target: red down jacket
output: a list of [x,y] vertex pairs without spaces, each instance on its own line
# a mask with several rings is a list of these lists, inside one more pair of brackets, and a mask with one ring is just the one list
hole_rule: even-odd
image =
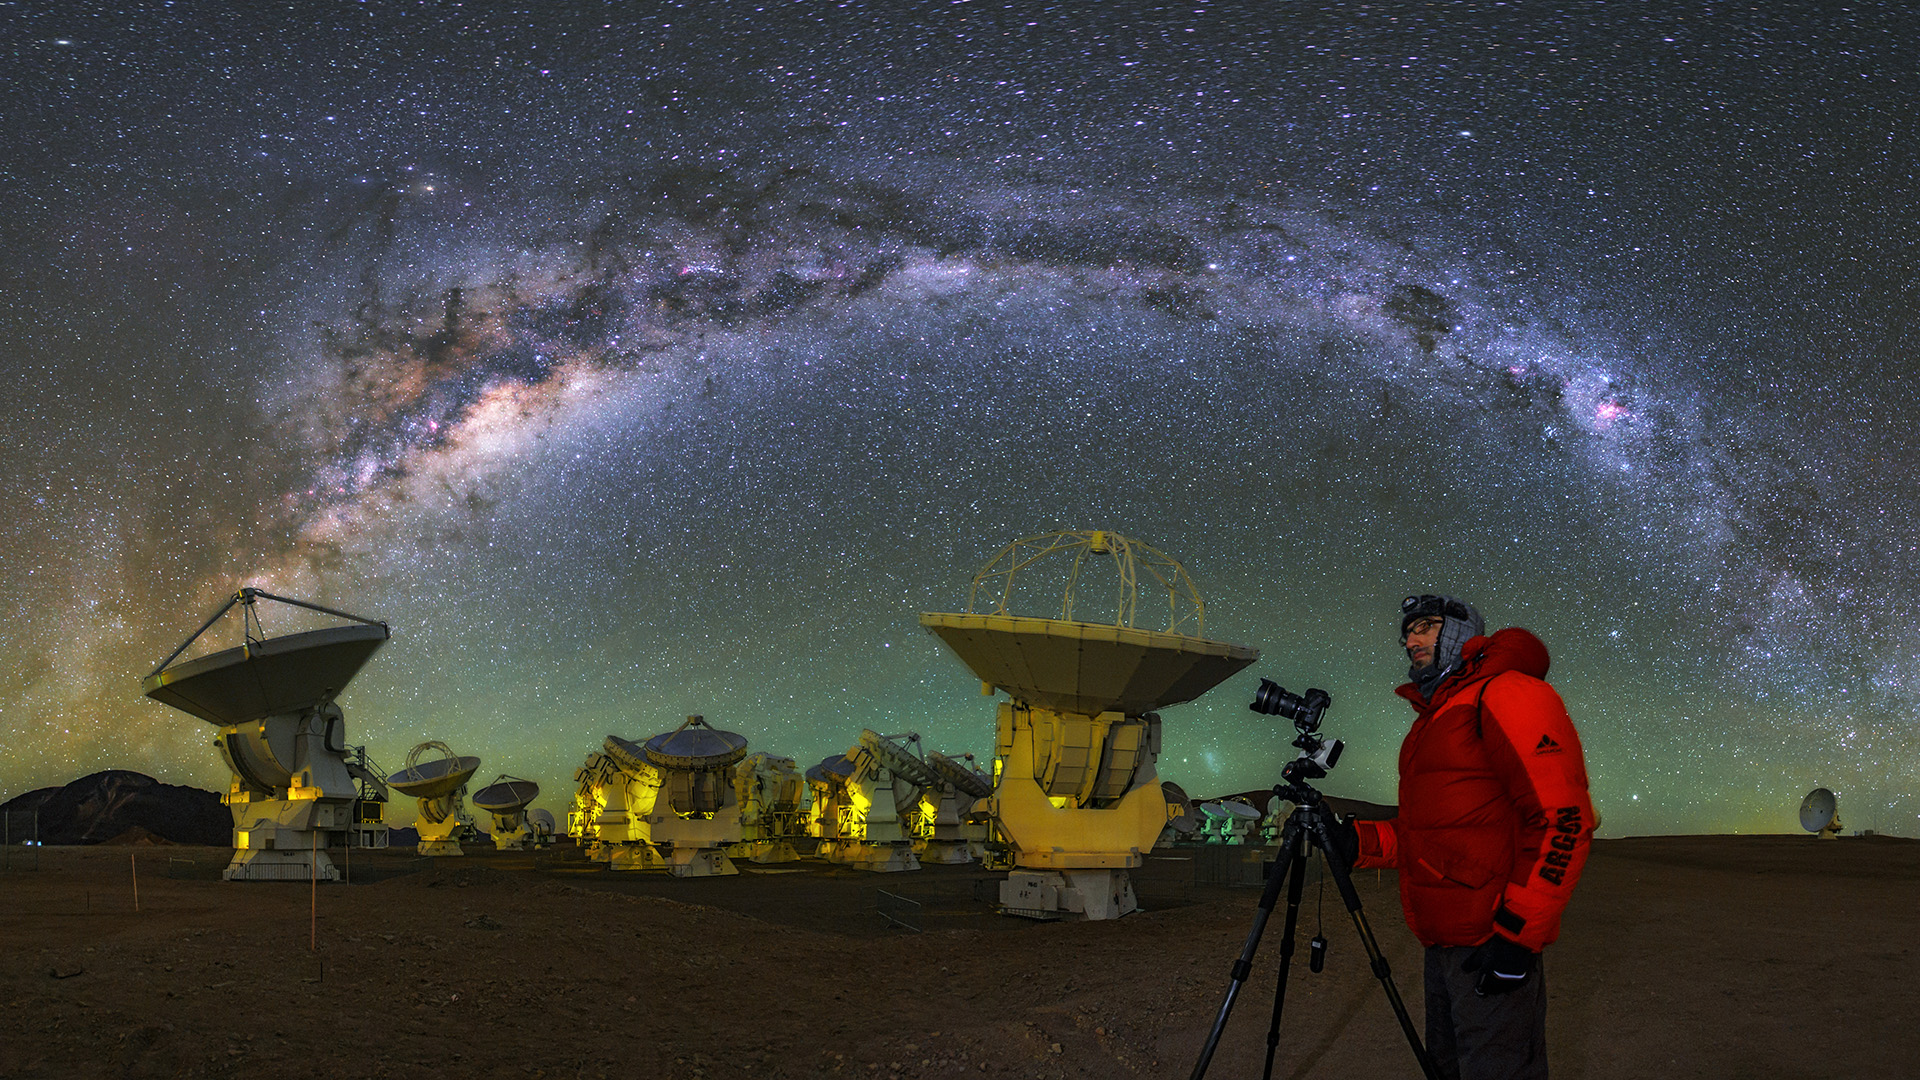
[[1544,643],[1525,629],[1511,628],[1467,641],[1460,670],[1436,687],[1431,702],[1423,701],[1412,683],[1398,688],[1419,713],[1399,752],[1399,816],[1393,821],[1356,822],[1360,840],[1359,867],[1397,867],[1405,916],[1414,935],[1426,945],[1477,945],[1498,932],[1537,952],[1558,937],[1560,917],[1585,864],[1594,823],[1581,744],[1558,693],[1543,680],[1550,662]]

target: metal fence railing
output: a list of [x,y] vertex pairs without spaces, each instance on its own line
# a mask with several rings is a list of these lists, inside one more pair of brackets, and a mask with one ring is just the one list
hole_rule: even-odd
[[921,903],[885,890],[876,890],[875,912],[894,927],[917,933],[921,932]]

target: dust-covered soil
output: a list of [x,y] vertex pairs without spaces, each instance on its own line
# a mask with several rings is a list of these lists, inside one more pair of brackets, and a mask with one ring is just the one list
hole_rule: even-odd
[[[1118,921],[1038,923],[993,914],[994,874],[963,867],[881,876],[805,862],[702,881],[607,871],[568,848],[425,861],[407,850],[356,854],[351,885],[221,883],[221,848],[104,847],[10,851],[0,874],[0,1077],[548,1078],[565,1077],[1188,1077],[1257,910],[1258,889],[1193,886],[1190,863],[1159,859],[1138,873],[1143,911]],[[1548,963],[1552,1073],[1563,1080],[1664,1077],[1891,1077],[1920,1075],[1919,842],[1890,838],[1653,837],[1599,841]],[[1413,1057],[1331,882],[1322,896],[1310,871],[1274,1075],[1288,1078],[1416,1076]],[[1272,920],[1208,1077],[1258,1077],[1267,1041],[1285,902]],[[1367,914],[1418,1026],[1420,951],[1400,920],[1393,876],[1366,870],[1355,876]],[[1319,928],[1331,943],[1325,972],[1308,972],[1305,945]]]

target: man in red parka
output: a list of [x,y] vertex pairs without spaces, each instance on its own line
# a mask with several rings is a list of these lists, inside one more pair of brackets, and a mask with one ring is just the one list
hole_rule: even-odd
[[1411,662],[1409,683],[1397,689],[1418,714],[1399,755],[1399,808],[1396,820],[1352,823],[1336,829],[1336,840],[1356,867],[1396,867],[1408,926],[1426,947],[1424,984],[1428,1049],[1444,1076],[1461,1080],[1506,1080],[1546,1077],[1544,976],[1540,951],[1558,937],[1560,917],[1584,866],[1594,823],[1581,744],[1559,696],[1544,680],[1550,662],[1544,644],[1525,629],[1508,628],[1486,637],[1482,618],[1470,604],[1452,597],[1421,594],[1402,603],[1401,640]]

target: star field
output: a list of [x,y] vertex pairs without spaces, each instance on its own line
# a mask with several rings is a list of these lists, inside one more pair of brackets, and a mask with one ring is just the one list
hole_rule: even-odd
[[971,573],[1014,538],[1059,528],[1112,528],[1181,558],[1208,598],[1208,636],[1262,648],[1257,665],[1167,718],[1161,774],[1198,794],[1270,784],[1292,748],[1244,705],[1261,675],[1334,695],[1327,728],[1350,746],[1327,791],[1390,803],[1401,734],[1396,602],[1408,592],[1447,590],[1541,636],[1586,747],[1604,833],[1790,830],[1809,787],[1835,788],[1848,826],[1920,836],[1914,414],[1920,21],[1898,4],[1235,4],[761,3],[6,5],[6,154],[0,156],[0,336],[5,357],[0,790],[8,795],[112,766],[221,789],[226,777],[200,723],[139,698],[138,681],[240,583],[388,620],[394,637],[343,697],[351,739],[392,767],[427,737],[544,785],[543,805],[564,807],[573,768],[609,733],[644,739],[694,713],[806,765],[846,748],[863,728],[920,732],[941,751],[990,753],[993,706],[914,615],[962,606]]

